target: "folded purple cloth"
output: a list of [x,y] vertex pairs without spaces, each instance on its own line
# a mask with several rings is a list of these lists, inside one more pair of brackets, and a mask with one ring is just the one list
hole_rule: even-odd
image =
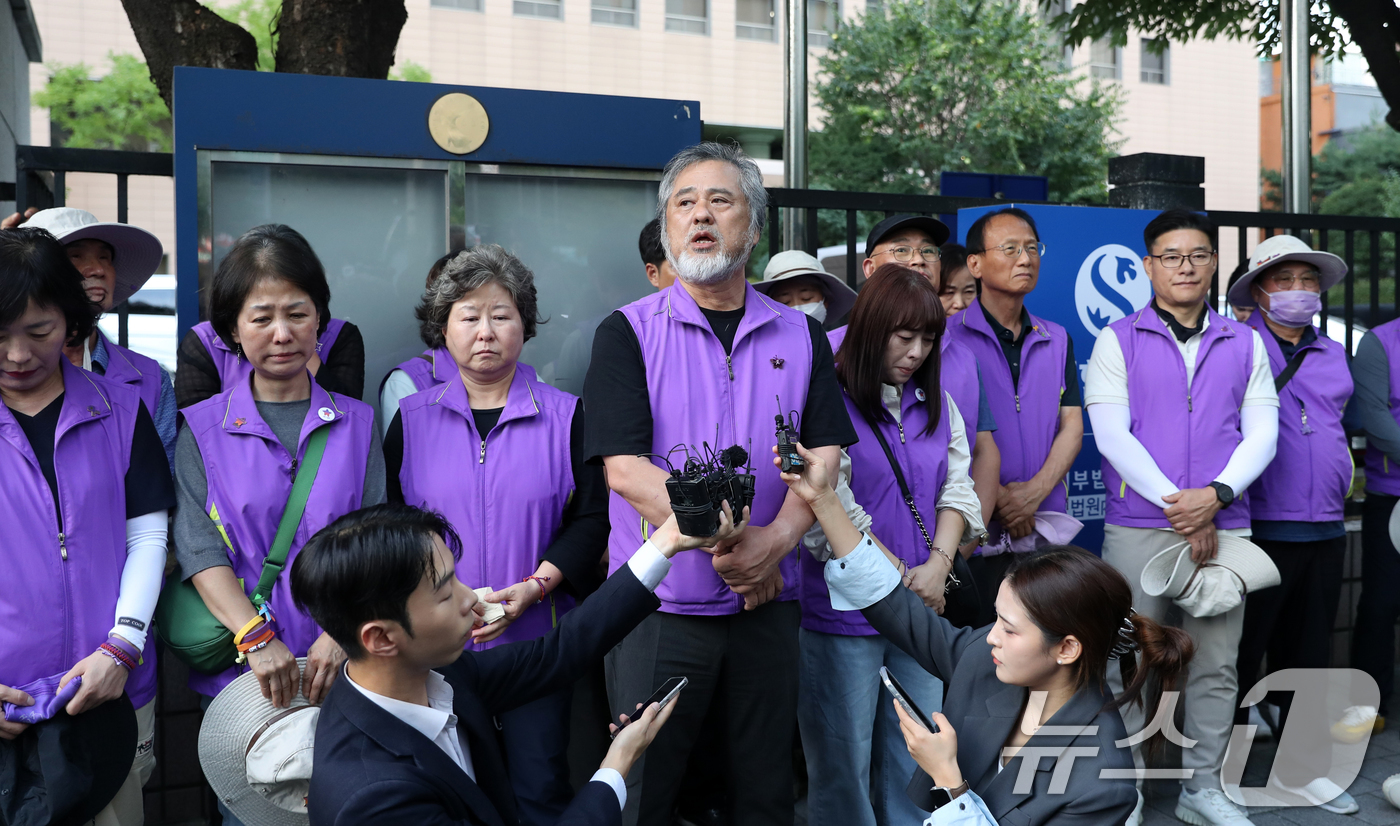
[[45,721],[55,716],[76,694],[83,680],[81,675],[75,677],[60,689],[59,684],[64,674],[60,674],[37,680],[23,686],[13,687],[29,695],[35,702],[29,706],[19,706],[10,702],[3,702],[4,719],[11,723],[33,724]]

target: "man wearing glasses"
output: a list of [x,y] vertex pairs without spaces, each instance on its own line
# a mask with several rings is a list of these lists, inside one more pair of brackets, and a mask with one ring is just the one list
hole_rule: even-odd
[[[1144,265],[1155,292],[1151,305],[1109,325],[1099,336],[1085,375],[1085,401],[1103,464],[1103,479],[1108,490],[1103,558],[1121,571],[1133,587],[1135,611],[1165,624],[1172,602],[1168,596],[1147,596],[1141,585],[1142,571],[1154,556],[1187,540],[1192,560],[1200,565],[1217,556],[1217,531],[1243,537],[1251,534],[1251,513],[1244,493],[1275,457],[1279,402],[1267,351],[1257,330],[1219,315],[1205,304],[1216,270],[1215,227],[1205,216],[1176,208],[1159,214],[1144,229]],[[1238,687],[1236,660],[1244,622],[1244,604],[1222,613],[1198,618],[1182,612],[1180,624],[1197,646],[1184,691],[1185,717],[1181,732],[1196,745],[1182,750],[1182,769],[1188,771],[1176,808],[1177,818],[1202,826],[1248,826],[1250,820],[1221,791],[1220,770],[1231,733]],[[1140,707],[1122,708],[1126,729],[1138,733],[1145,725]],[[1110,667],[1109,684],[1118,693],[1123,689],[1118,669]],[[1141,823],[1141,803],[1127,823]]]
[[968,269],[981,283],[981,296],[949,322],[949,337],[971,349],[981,367],[990,409],[998,425],[996,440],[1000,453],[1000,470],[989,543],[970,562],[982,603],[982,622],[993,622],[996,593],[1015,552],[1034,550],[1037,511],[1066,511],[1065,477],[1080,449],[1083,433],[1080,389],[1072,344],[1064,327],[1029,313],[1024,300],[1036,286],[1044,247],[1031,215],[1014,207],[986,213],[967,231]]

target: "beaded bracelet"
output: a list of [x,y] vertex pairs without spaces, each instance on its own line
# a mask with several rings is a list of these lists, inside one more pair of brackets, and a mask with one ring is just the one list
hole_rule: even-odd
[[522,582],[534,581],[538,584],[541,590],[541,594],[538,602],[543,602],[548,593],[546,583],[550,581],[552,577],[544,576],[530,575],[522,579]]

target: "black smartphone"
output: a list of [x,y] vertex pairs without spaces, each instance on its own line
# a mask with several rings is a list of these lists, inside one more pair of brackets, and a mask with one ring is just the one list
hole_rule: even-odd
[[659,703],[662,711],[673,700],[688,683],[688,677],[674,677],[669,679],[649,697],[645,700],[640,708],[627,713],[629,720],[628,724],[618,720],[612,721],[620,727],[610,735],[610,739],[615,739],[622,729],[654,703]]
[[907,713],[931,732],[937,733],[939,730],[936,724],[921,710],[888,669],[882,666],[879,673],[884,684]]

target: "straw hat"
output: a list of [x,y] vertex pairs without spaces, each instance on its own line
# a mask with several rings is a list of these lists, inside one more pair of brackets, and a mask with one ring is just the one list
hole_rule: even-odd
[[1192,561],[1189,542],[1181,542],[1155,555],[1147,564],[1141,573],[1141,585],[1148,595],[1169,597],[1191,615],[1197,617],[1213,616],[1224,613],[1241,604],[1246,594],[1280,584],[1281,577],[1274,563],[1262,549],[1245,539],[1221,533],[1217,537],[1218,555],[1200,566]]
[[113,296],[113,307],[119,305],[140,289],[159,267],[163,253],[163,248],[158,238],[146,230],[127,224],[99,222],[91,212],[73,208],[61,207],[39,211],[20,226],[45,229],[65,245],[89,238],[105,242],[113,248],[116,283]]
[[[199,734],[199,758],[206,778],[221,802],[246,826],[309,826],[306,803],[312,769],[315,730],[320,710],[298,692],[287,709],[277,709],[262,694],[255,674],[249,671],[237,678],[216,696],[205,714]],[[297,659],[300,670],[305,671],[306,657]]]
[[1325,292],[1342,280],[1347,272],[1347,266],[1341,258],[1331,253],[1314,250],[1301,240],[1291,235],[1275,235],[1257,245],[1250,259],[1250,269],[1243,274],[1228,291],[1227,300],[1233,306],[1243,308],[1257,305],[1250,288],[1263,271],[1283,262],[1299,260],[1312,264],[1320,273],[1321,292]]
[[754,284],[754,288],[766,295],[776,285],[786,280],[802,276],[816,277],[821,281],[826,303],[826,317],[833,320],[843,318],[850,310],[856,301],[856,292],[839,279],[825,270],[816,258],[802,250],[790,250],[773,255],[765,268],[762,282]]

